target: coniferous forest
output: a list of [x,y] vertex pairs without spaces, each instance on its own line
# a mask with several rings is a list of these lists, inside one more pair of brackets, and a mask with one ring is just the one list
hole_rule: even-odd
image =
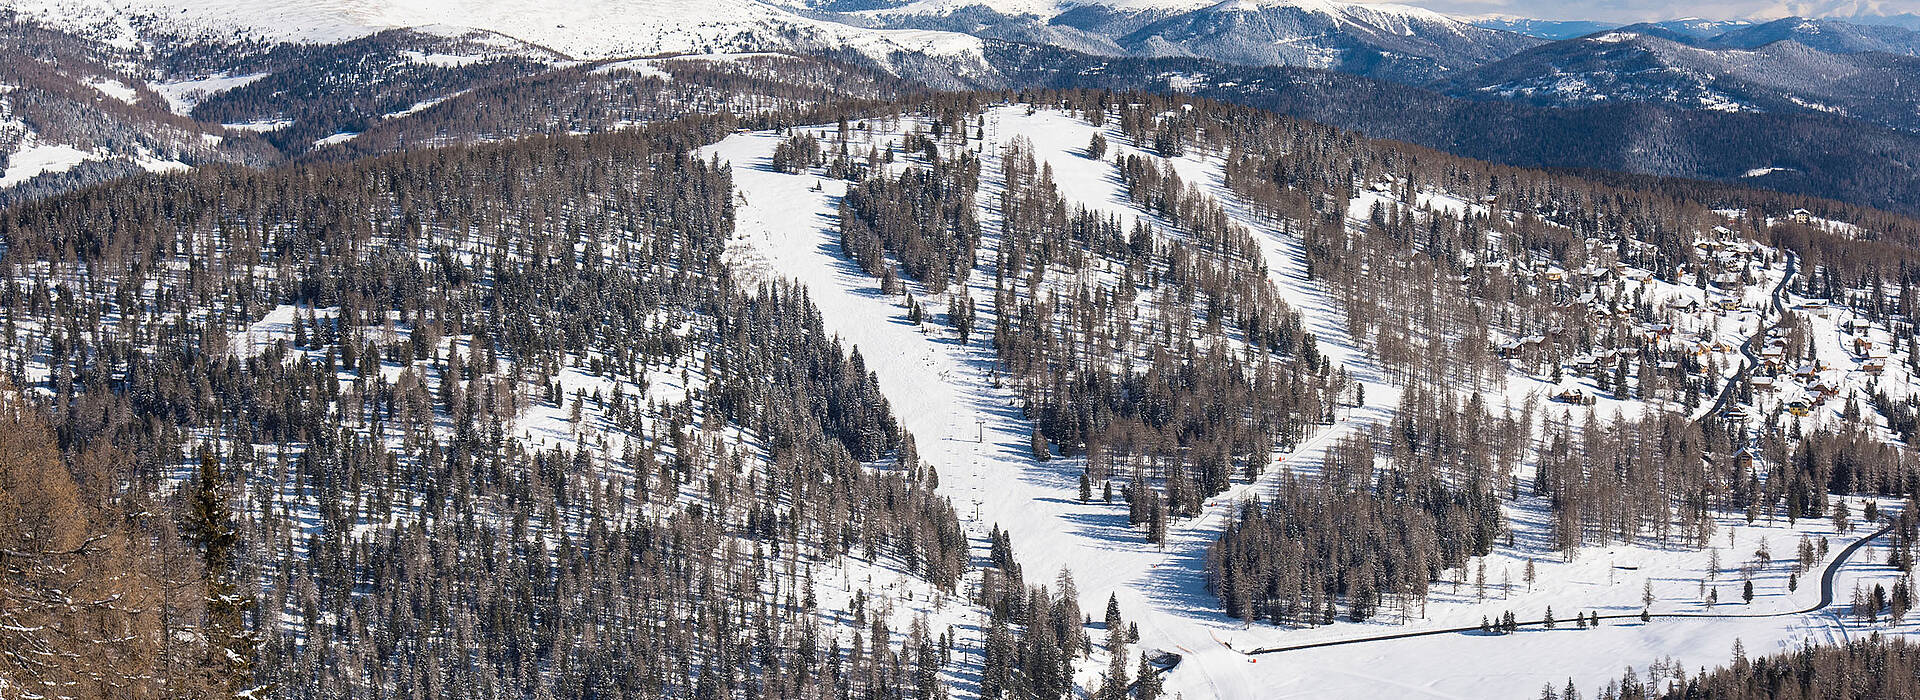
[[[395,32],[328,47],[251,47],[259,77],[176,113],[155,95],[105,112],[177,130],[141,148],[193,161],[170,173],[85,169],[0,199],[0,698],[1145,698],[1206,691],[1182,663],[1212,663],[1169,628],[1198,623],[1234,660],[1294,635],[1438,624],[1429,607],[1487,600],[1489,559],[1561,564],[1618,548],[1713,559],[1698,583],[1703,611],[1776,578],[1811,587],[1833,543],[1882,537],[1859,566],[1902,578],[1896,589],[1856,593],[1857,625],[1901,624],[1912,603],[1920,392],[1920,221],[1853,205],[1740,188],[1506,167],[1208,99],[1096,90],[926,92],[852,62],[790,56],[581,63],[529,78],[544,52],[380,71],[379,89],[331,99],[369,61],[486,42]],[[1906,641],[1875,636],[1688,673],[1668,661],[1594,691],[1602,697],[1903,697],[1913,677]],[[913,369],[972,387],[999,424],[926,416],[935,399],[899,391],[895,347],[848,340],[841,296],[886,305],[888,323],[963,362]],[[1122,554],[1158,556],[1142,583],[1064,564],[1058,542],[980,515],[982,491],[954,487],[965,481],[1014,484],[1079,509],[1056,527]],[[755,245],[825,256],[847,290],[759,271]],[[84,120],[73,86],[40,59],[26,76],[42,110]],[[1645,602],[1608,608],[1608,618],[1687,616],[1634,573]],[[1735,540],[1739,527],[1802,527],[1795,543]],[[776,176],[805,186],[771,204],[742,182]],[[990,464],[928,458],[989,441]],[[0,47],[43,57],[73,50],[50,39]],[[763,143],[765,158],[723,160],[720,146]],[[231,126],[271,117],[289,124],[250,136]],[[174,55],[182,67],[215,59],[201,46]],[[1776,394],[1793,380],[1818,402]]]

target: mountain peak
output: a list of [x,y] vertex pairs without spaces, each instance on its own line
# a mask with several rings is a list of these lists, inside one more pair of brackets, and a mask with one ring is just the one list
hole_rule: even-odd
[[511,37],[581,59],[688,52],[731,52],[791,48],[814,49],[851,49],[879,57],[902,51],[942,55],[979,54],[980,40],[959,33],[868,29],[811,18],[756,0],[577,0],[562,3],[523,0],[0,0],[0,6],[56,27],[89,30],[128,24],[129,17],[149,20],[168,31],[190,36],[247,38],[304,43],[326,43],[359,37],[389,29],[431,26],[471,28]]

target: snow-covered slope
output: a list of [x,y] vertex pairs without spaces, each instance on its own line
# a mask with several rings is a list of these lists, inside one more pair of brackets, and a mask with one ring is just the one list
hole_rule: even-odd
[[[1314,0],[914,0],[851,13],[852,20],[884,26],[947,29],[1030,43],[1047,43],[1083,51],[1129,55],[1199,57],[1246,65],[1285,65],[1332,69],[1409,83],[1421,83],[1447,72],[1498,59],[1539,43],[1540,39],[1506,31],[1475,26],[1435,12],[1411,6]],[[814,3],[815,8],[835,5]]]
[[1228,0],[1204,9],[1161,20],[1138,30],[1123,41],[1150,55],[1192,55],[1245,64],[1281,64],[1333,69],[1412,82],[1502,58],[1539,42],[1532,37],[1470,25],[1436,13],[1405,6],[1343,3],[1320,0]]
[[261,164],[271,149],[248,138],[233,138],[215,125],[198,124],[169,111],[166,93],[111,57],[114,50],[71,37],[19,28],[0,37],[0,121],[0,206],[139,172],[167,171],[211,162]]
[[1846,54],[1870,51],[1909,56],[1920,53],[1920,32],[1896,26],[1884,25],[1868,25],[1828,20],[1817,20],[1794,17],[1735,29],[1714,37],[1705,43],[1716,48],[1757,48],[1771,43],[1790,40],[1821,51]]
[[[1474,564],[1483,584],[1463,566],[1435,586],[1429,603],[1372,621],[1303,629],[1246,623],[1223,615],[1204,585],[1205,553],[1240,499],[1272,492],[1284,472],[1274,468],[1209,500],[1200,517],[1178,521],[1161,549],[1141,542],[1120,505],[1075,498],[1079,458],[1034,462],[1026,445],[1032,426],[1020,413],[1014,391],[993,380],[996,359],[984,342],[961,343],[943,325],[910,323],[903,296],[887,293],[842,255],[835,211],[848,183],[812,173],[786,174],[769,167],[779,133],[738,134],[703,152],[733,164],[739,217],[729,261],[751,279],[793,278],[807,285],[828,329],[860,348],[927,463],[939,468],[942,492],[954,501],[978,547],[992,527],[1007,529],[1024,564],[1044,577],[1061,567],[1073,572],[1086,610],[1096,610],[1111,593],[1141,630],[1140,651],[1179,654],[1167,688],[1188,697],[1521,697],[1572,678],[1585,689],[1618,677],[1621,667],[1671,657],[1688,668],[1721,663],[1737,641],[1753,654],[1865,633],[1831,613],[1794,614],[1820,599],[1812,578],[1790,585],[1791,549],[1803,537],[1832,541],[1815,565],[1836,561],[1842,547],[1866,533],[1837,531],[1827,520],[1746,522],[1731,516],[1719,518],[1720,537],[1703,549],[1621,545],[1586,548],[1564,562],[1545,540],[1551,519],[1538,499],[1520,499],[1507,508],[1517,536]],[[1368,403],[1279,456],[1288,473],[1313,474],[1338,438],[1385,421],[1401,390],[1377,369],[1364,346],[1347,336],[1339,302],[1305,274],[1301,239],[1234,199],[1217,154],[1196,153],[1165,161],[1183,177],[1226,204],[1228,215],[1258,240],[1274,285],[1320,339],[1320,348],[1364,386]],[[1115,153],[1150,155],[1112,128],[1103,130],[1065,113],[1009,107],[990,110],[966,147],[982,154],[980,261],[993,260],[1000,245],[996,203],[1006,184],[998,154],[1014,143],[1030,143],[1067,200],[1125,221],[1158,221],[1130,203],[1109,161],[1087,158],[1078,145],[1103,132]],[[1649,589],[1655,612],[1696,613],[1715,609],[1703,599],[1708,589],[1719,590],[1720,612],[1779,614],[1773,617],[1609,622],[1598,630],[1533,630],[1511,635],[1449,634],[1259,656],[1243,652],[1274,646],[1462,626],[1511,610],[1530,620],[1545,611],[1637,614]],[[1779,261],[1754,267],[1757,283],[1722,293],[1635,277],[1647,298],[1761,303],[1786,270]],[[1544,397],[1567,387],[1516,368],[1494,402],[1542,419],[1559,420],[1566,408],[1538,409]],[[1706,310],[1686,333],[1719,333],[1734,341],[1761,319],[1752,311],[1732,318]],[[1839,570],[1840,590],[1862,580],[1887,584],[1895,572],[1859,563],[1885,558],[1884,541]],[[965,288],[991,326],[995,281],[983,265]],[[854,134],[859,143],[884,143],[913,127],[870,124],[879,133]],[[1420,197],[1427,207],[1456,209],[1479,206],[1435,191]],[[927,308],[944,307],[944,293],[909,282],[908,290]],[[1646,403],[1608,399],[1595,413],[1637,415]],[[1735,565],[1750,573],[1757,590],[1752,603],[1739,603]],[[1365,190],[1350,207],[1360,213],[1387,194]],[[1751,552],[1769,547],[1781,553],[1772,563],[1745,563]],[[831,126],[809,130],[823,140],[833,138]],[[1747,246],[1742,260],[1766,254]]]
[[99,34],[119,33],[120,42],[132,44],[135,24],[195,37],[243,37],[313,43],[337,42],[393,28],[459,27],[492,31],[580,59],[679,52],[703,53],[766,50],[852,50],[881,61],[901,52],[965,58],[979,55],[979,40],[963,35],[937,32],[872,30],[809,18],[754,0],[571,0],[563,3],[528,0],[320,0],[313,2],[230,0],[7,0],[2,6],[18,10],[22,15],[65,28]]

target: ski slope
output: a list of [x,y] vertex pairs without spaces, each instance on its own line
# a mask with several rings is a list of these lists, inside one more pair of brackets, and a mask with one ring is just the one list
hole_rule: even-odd
[[[1566,620],[1573,612],[1638,613],[1644,584],[1653,585],[1656,612],[1705,612],[1702,594],[1710,584],[1720,598],[1714,612],[1767,612],[1802,609],[1819,599],[1816,581],[1788,591],[1788,564],[1800,536],[1827,537],[1831,546],[1821,565],[1866,531],[1836,532],[1827,521],[1784,522],[1723,520],[1710,548],[1591,547],[1564,563],[1547,543],[1548,514],[1525,498],[1509,508],[1517,541],[1478,562],[1489,570],[1487,587],[1438,582],[1421,610],[1310,629],[1249,625],[1225,616],[1204,587],[1205,552],[1236,500],[1270,489],[1282,470],[1269,469],[1258,483],[1241,481],[1208,502],[1201,518],[1174,521],[1165,548],[1153,547],[1127,522],[1125,504],[1078,501],[1079,459],[1032,460],[1027,447],[1031,429],[1009,389],[994,386],[994,352],[981,337],[964,346],[942,323],[908,323],[904,297],[885,294],[839,250],[835,212],[848,184],[813,174],[788,175],[770,169],[770,154],[784,136],[762,131],[735,135],[700,153],[732,164],[738,211],[729,259],[749,279],[791,278],[806,285],[829,330],[859,348],[927,464],[932,464],[980,550],[994,525],[1009,531],[1030,583],[1048,582],[1061,567],[1073,572],[1085,611],[1101,610],[1110,592],[1142,633],[1137,649],[1177,652],[1184,660],[1168,675],[1167,690],[1189,697],[1522,697],[1573,678],[1584,694],[1634,666],[1670,656],[1689,669],[1723,663],[1737,640],[1753,655],[1865,633],[1831,612],[1774,618],[1636,621],[1590,629],[1525,630],[1510,636],[1453,634],[1250,657],[1241,651],[1281,645],[1474,624],[1508,610],[1532,620],[1550,605]],[[1002,147],[1018,138],[1031,142],[1065,198],[1126,219],[1147,216],[1130,205],[1110,163],[1087,158],[1081,149],[1096,128],[1066,113],[999,107],[987,112],[983,139],[968,142],[985,156],[979,202],[983,239],[970,289],[984,329],[993,327],[992,273],[981,274],[996,256]],[[1203,186],[1260,240],[1273,281],[1319,337],[1321,349],[1365,384],[1369,403],[1280,457],[1291,470],[1311,470],[1333,438],[1386,418],[1399,393],[1350,338],[1334,301],[1305,275],[1297,241],[1235,202],[1223,184],[1219,159],[1198,152],[1171,162],[1186,181]],[[1890,572],[1869,562],[1884,560],[1884,542],[1875,542],[1841,569],[1837,587],[1842,603],[1857,580],[1892,584]],[[1740,567],[1763,541],[1775,552],[1773,564],[1753,569],[1757,596],[1751,604],[1739,601]],[[1546,390],[1540,381],[1517,381],[1503,400],[1521,404]],[[928,310],[944,308],[942,294],[910,284],[910,290]],[[1139,152],[1116,131],[1108,130],[1113,152]],[[1532,561],[1538,579],[1523,584],[1522,571]],[[1083,689],[1093,688],[1092,671],[1081,672]]]

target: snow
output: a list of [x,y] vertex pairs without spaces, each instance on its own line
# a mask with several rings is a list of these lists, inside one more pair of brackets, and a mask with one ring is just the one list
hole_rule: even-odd
[[[1249,697],[1266,685],[1245,657],[1216,640],[1238,625],[1215,612],[1203,586],[1202,555],[1238,496],[1250,494],[1248,485],[1216,498],[1202,517],[1177,524],[1164,550],[1147,545],[1125,522],[1124,504],[1077,502],[1078,462],[1064,459],[1036,464],[1027,455],[1028,426],[1013,406],[1013,394],[987,380],[992,351],[978,341],[963,348],[939,331],[924,332],[905,322],[899,300],[877,294],[877,284],[839,257],[833,219],[834,201],[846,191],[844,182],[820,181],[821,191],[812,190],[818,177],[775,173],[766,165],[777,136],[757,133],[732,137],[710,150],[734,165],[736,186],[748,205],[739,209],[732,255],[750,270],[795,277],[811,288],[829,329],[859,346],[904,425],[915,434],[922,459],[940,469],[943,491],[955,500],[976,540],[996,524],[1010,531],[1015,550],[1033,576],[1046,577],[1063,565],[1075,574],[1085,610],[1098,610],[1110,592],[1118,597],[1125,617],[1141,625],[1141,649],[1177,650],[1187,657],[1174,677],[1196,697]],[[1054,166],[1055,180],[1064,196],[1097,210],[1137,217],[1106,163],[1077,155],[1093,127],[1051,111],[1026,117],[1018,108],[992,111],[987,130],[1006,139],[1022,135],[1038,147],[1040,158]],[[1285,459],[1312,462],[1341,428],[1311,438]],[[991,315],[990,274],[975,274],[972,293],[983,315]],[[992,260],[990,234],[979,259]],[[989,165],[989,180],[998,173],[997,162]],[[983,191],[979,201],[990,202],[995,196]],[[984,219],[983,229],[998,230]]]
[[[727,52],[778,49],[852,49],[887,64],[902,51],[966,60],[983,70],[981,40],[965,34],[932,31],[867,29],[808,17],[756,0],[580,0],[561,4],[537,0],[331,0],[324,2],[233,0],[0,0],[0,6],[18,9],[23,15],[78,31],[97,32],[100,27],[135,17],[155,19],[165,28],[191,36],[230,37],[236,33],[259,39],[311,43],[339,42],[394,28],[426,28],[447,35],[465,29],[496,33],[580,59],[686,53]],[[455,66],[472,58],[421,54],[415,60]]]
[[447,100],[466,94],[469,90],[461,90],[450,94],[421,101],[401,110],[381,115],[383,119],[394,119],[411,115],[433,107]]
[[[1709,549],[1650,541],[1584,548],[1565,562],[1546,540],[1550,515],[1536,496],[1508,505],[1517,540],[1472,564],[1488,569],[1488,589],[1510,580],[1506,591],[1478,594],[1466,570],[1459,590],[1439,582],[1425,607],[1368,621],[1299,630],[1227,619],[1203,585],[1204,552],[1236,500],[1270,487],[1281,470],[1271,468],[1258,484],[1242,482],[1211,500],[1201,517],[1176,523],[1164,548],[1151,547],[1125,520],[1124,505],[1077,501],[1078,460],[1033,461],[1026,452],[1029,430],[1011,391],[988,380],[996,361],[983,339],[962,346],[942,323],[910,324],[901,297],[887,295],[839,253],[834,207],[848,184],[811,174],[789,175],[770,170],[770,152],[782,137],[762,131],[735,135],[701,152],[732,164],[738,194],[736,231],[728,257],[747,279],[792,278],[806,285],[828,329],[859,348],[926,463],[934,465],[976,544],[995,524],[1007,530],[1030,577],[1046,578],[1063,566],[1073,572],[1087,610],[1096,610],[1114,593],[1126,618],[1141,626],[1140,650],[1175,651],[1185,658],[1168,677],[1169,690],[1190,697],[1523,697],[1572,678],[1587,693],[1631,665],[1639,667],[1668,656],[1691,669],[1723,663],[1736,639],[1753,655],[1865,634],[1866,628],[1829,612],[1796,614],[1818,600],[1818,569],[1865,532],[1838,533],[1825,521],[1778,522],[1722,516]],[[1191,153],[1167,164],[1226,205],[1230,217],[1256,235],[1274,283],[1319,339],[1321,349],[1364,384],[1369,403],[1282,457],[1292,471],[1312,471],[1332,438],[1385,419],[1399,391],[1344,332],[1344,316],[1328,293],[1306,277],[1298,240],[1234,201],[1215,154]],[[968,283],[985,327],[993,325],[992,274],[981,274],[997,247],[996,193],[1004,187],[997,152],[1016,138],[1030,142],[1068,200],[1124,219],[1151,218],[1128,202],[1109,162],[1087,159],[1079,150],[1096,128],[1066,113],[1006,106],[988,111],[985,143],[970,143],[986,154],[980,193],[983,266]],[[1634,614],[1641,609],[1642,584],[1652,582],[1655,613],[1705,612],[1702,579],[1720,596],[1715,612],[1779,614],[1773,617],[1610,621],[1599,629],[1524,630],[1514,635],[1447,634],[1249,657],[1244,650],[1413,630],[1471,626],[1509,610],[1530,620],[1552,605],[1564,619],[1573,613]],[[1720,300],[1762,307],[1784,269],[1778,263],[1754,268],[1757,284],[1708,291],[1631,272],[1623,285],[1657,306],[1688,304],[1699,311],[1680,315],[1674,338],[1709,336],[1735,346],[1761,321],[1759,313],[1713,311]],[[1882,542],[1870,546],[1840,571],[1838,598],[1857,580],[1891,584]],[[1511,408],[1532,405],[1560,386],[1515,370],[1491,401]],[[1788,592],[1796,546],[1802,535],[1829,540],[1830,552]],[[1540,410],[1540,418],[1592,410],[1602,420],[1651,410],[1646,401],[1607,398],[1592,408]],[[1416,202],[1432,209],[1484,213],[1484,206],[1450,192],[1422,191]],[[1358,217],[1388,192],[1363,189],[1349,209]],[[942,308],[943,292],[909,285],[925,309]],[[1111,128],[1105,132],[1115,154],[1143,153]],[[1752,604],[1739,601],[1739,586],[1750,574],[1757,590]],[[1766,252],[1737,241],[1722,255],[1753,256]],[[1837,349],[1841,331],[1822,326],[1813,335],[1833,338],[1823,357]],[[1752,561],[1762,540],[1774,554],[1769,564]],[[1530,560],[1539,573],[1530,588],[1521,579]],[[1722,355],[1723,377],[1738,362]],[[888,139],[896,132],[855,138]]]
[[262,318],[250,324],[245,332],[236,335],[231,339],[233,355],[242,358],[256,357],[278,342],[291,340],[294,336],[293,329],[294,319],[299,307],[289,304],[283,304],[275,308]]
[[358,132],[340,132],[314,141],[314,147],[318,148],[346,142],[351,140],[359,135]]
[[22,147],[11,155],[4,173],[0,175],[0,187],[10,187],[42,174],[65,172],[89,160],[97,160],[102,157],[93,151],[80,149],[71,145],[41,143],[30,133],[23,142]]
[[1050,19],[1076,7],[1099,6],[1122,12],[1189,12],[1203,10],[1214,12],[1246,11],[1251,12],[1273,9],[1292,9],[1326,16],[1338,21],[1354,20],[1375,23],[1387,22],[1404,32],[1408,21],[1458,23],[1455,19],[1424,8],[1394,3],[1342,2],[1331,0],[916,0],[901,5],[856,13],[875,16],[944,16],[971,7],[985,7],[999,14],[1010,16],[1028,16]]
[[137,102],[138,94],[135,90],[119,80],[110,78],[100,78],[87,81],[87,84],[93,87],[109,97],[131,104]]
[[476,56],[441,54],[430,54],[409,50],[401,53],[411,62],[439,67],[464,67],[484,60],[483,56]]
[[682,60],[716,62],[737,62],[742,60],[758,58],[780,58],[791,57],[787,54],[772,52],[733,52],[731,53],[700,53],[671,56],[660,60]]
[[135,155],[134,161],[136,165],[149,172],[161,173],[185,171],[191,168],[189,164],[176,160],[158,156],[142,150]]
[[168,103],[170,110],[177,114],[186,115],[199,103],[219,93],[241,87],[266,77],[269,73],[262,72],[237,76],[222,75],[186,80],[157,83],[150,83],[150,87],[162,96]]
[[1344,22],[1359,22],[1382,27],[1404,36],[1413,35],[1411,24],[1416,22],[1455,25],[1460,21],[1430,10],[1413,6],[1385,3],[1356,3],[1327,0],[1225,0],[1211,7],[1209,11],[1231,11],[1254,12],[1273,9],[1288,9],[1324,16],[1338,24]]
[[[947,338],[926,334],[905,322],[899,300],[878,294],[876,283],[839,256],[833,219],[834,201],[845,193],[845,182],[826,181],[814,192],[815,176],[774,173],[767,163],[778,137],[767,132],[734,136],[709,150],[734,165],[736,186],[748,205],[738,210],[732,255],[751,270],[791,276],[808,285],[829,329],[860,347],[903,425],[915,435],[922,459],[940,469],[943,492],[953,499],[976,543],[996,524],[1008,530],[1029,575],[1044,580],[1062,565],[1074,572],[1085,610],[1100,610],[1109,592],[1118,596],[1125,615],[1140,624],[1143,648],[1186,648],[1221,657],[1239,656],[1213,642],[1209,615],[1191,613],[1204,602],[1195,554],[1212,538],[1195,526],[1178,528],[1165,552],[1146,545],[1125,524],[1124,505],[1076,501],[1078,467],[1068,459],[1035,465],[1026,454],[1027,426],[1012,406],[1012,393],[987,381],[992,352],[977,340],[965,348]],[[1097,162],[1069,155],[1082,164],[1055,172],[1067,196],[1107,208],[1119,208],[1126,199]],[[1030,122],[1003,109],[992,114],[989,131],[1024,134],[1042,147],[1048,160],[1066,166],[1057,154],[1086,140],[1063,140],[1056,130],[1071,124],[1055,114]],[[984,314],[991,314],[990,275],[975,275],[972,293]],[[1246,662],[1236,657],[1221,667],[1237,669]]]
[[671,74],[657,66],[657,61],[650,59],[635,59],[631,60],[613,62],[598,67],[593,70],[594,74],[631,73],[643,78],[658,78],[665,81],[671,81]]
[[288,119],[273,119],[248,122],[222,124],[223,128],[258,133],[270,132],[285,128],[292,125],[293,121]]

